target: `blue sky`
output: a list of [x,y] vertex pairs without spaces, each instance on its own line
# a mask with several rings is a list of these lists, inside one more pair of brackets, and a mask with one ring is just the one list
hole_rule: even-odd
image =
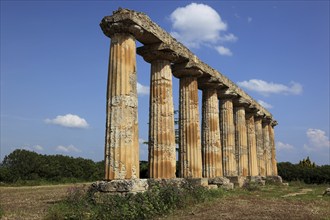
[[[103,159],[105,127],[106,86],[110,39],[104,36],[99,26],[101,19],[120,7],[127,8],[146,13],[151,19],[186,45],[203,61],[219,71],[238,84],[250,95],[267,107],[279,123],[275,130],[278,161],[289,161],[295,163],[308,156],[318,164],[330,164],[329,123],[329,1],[202,1],[198,2],[184,1],[1,1],[1,159],[15,149],[29,149],[44,154],[61,154],[92,159],[98,161]],[[137,61],[139,89],[139,136],[141,141],[148,139],[148,119],[149,97],[148,93],[150,65],[138,56]],[[174,107],[178,110],[178,79],[173,78]],[[147,160],[147,146],[140,144],[140,159]]]

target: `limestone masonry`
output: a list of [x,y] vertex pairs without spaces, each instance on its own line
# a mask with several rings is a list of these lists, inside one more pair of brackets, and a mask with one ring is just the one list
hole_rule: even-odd
[[[136,63],[136,53],[142,56],[146,62],[151,63],[150,80],[149,137],[149,177],[157,179],[175,179],[176,163],[174,116],[172,88],[172,75],[180,79],[179,98],[179,178],[210,178],[208,179],[226,177],[239,181],[241,177],[268,176],[277,176],[276,155],[274,136],[274,127],[277,123],[269,112],[225,76],[201,61],[191,51],[156,24],[146,14],[126,9],[119,9],[110,16],[104,17],[100,25],[105,35],[111,38],[107,92],[107,105],[105,149],[105,181],[139,179],[138,106],[137,100]],[[199,112],[198,89],[202,90],[202,112]],[[136,49],[136,40],[144,45]]]

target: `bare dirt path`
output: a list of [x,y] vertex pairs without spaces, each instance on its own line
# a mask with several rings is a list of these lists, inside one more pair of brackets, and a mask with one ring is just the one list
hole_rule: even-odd
[[4,213],[1,219],[5,220],[16,219],[14,220],[27,219],[42,219],[46,214],[49,207],[53,204],[65,197],[69,188],[77,186],[81,186],[84,184],[67,184],[63,185],[57,185],[35,186],[13,187],[0,187],[0,201],[1,207]]

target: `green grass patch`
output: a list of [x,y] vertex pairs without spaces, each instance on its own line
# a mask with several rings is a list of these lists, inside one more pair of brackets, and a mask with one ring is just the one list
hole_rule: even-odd
[[47,216],[46,219],[129,219],[148,219],[168,214],[177,209],[181,209],[189,206],[208,201],[211,201],[224,195],[224,191],[220,189],[209,190],[203,187],[194,187],[188,184],[180,188],[170,185],[159,187],[161,186],[156,186],[149,190],[143,193],[118,195],[94,195],[85,188],[71,188],[68,193],[67,198],[63,201],[51,207]]

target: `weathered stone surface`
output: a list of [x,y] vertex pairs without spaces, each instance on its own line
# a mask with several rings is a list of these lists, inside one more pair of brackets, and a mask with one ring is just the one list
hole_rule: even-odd
[[105,180],[139,178],[139,154],[138,131],[137,100],[136,69],[135,40],[132,35],[125,33],[114,33],[112,36],[110,51],[109,69],[107,93],[107,107],[105,151]]
[[129,180],[119,180],[105,181],[101,181],[93,183],[91,187],[96,191],[100,192],[111,193],[132,193],[143,192],[147,190],[149,186],[148,184],[148,180],[146,179],[133,179]]
[[229,179],[225,177],[217,177],[213,178],[209,178],[208,180],[208,184],[211,185],[216,185],[219,187],[217,188],[221,188],[225,189],[230,190],[234,188],[234,183],[231,183]]
[[236,158],[238,170],[238,175],[241,176],[248,176],[248,158],[247,137],[247,132],[245,114],[245,110],[244,106],[236,106],[238,107],[234,107],[234,113],[235,121],[234,119],[235,125],[235,133],[236,153]]
[[226,176],[237,176],[237,169],[235,153],[235,129],[234,124],[233,107],[233,103],[231,98],[220,98],[220,125],[222,145],[223,167],[223,175]]
[[253,114],[247,114],[246,117],[247,135],[248,151],[249,171],[249,176],[257,176],[259,173],[258,168],[257,155],[256,140],[255,127],[254,118]]
[[[179,124],[180,132],[179,136],[180,146],[179,156],[181,177],[194,178],[217,176],[257,175],[266,176],[277,176],[276,156],[273,126],[275,122],[271,114],[230,80],[198,59],[193,53],[153,22],[145,14],[125,9],[120,9],[111,16],[105,17],[100,24],[104,34],[111,38],[107,95],[107,108],[105,154],[105,180],[126,179],[139,178],[139,153],[137,107],[136,70],[136,51],[135,38],[144,45],[136,50],[146,61],[151,63],[149,151],[150,176],[154,178],[175,178],[175,144],[171,68],[175,77],[180,77],[180,107]],[[201,144],[198,104],[198,88],[203,89],[203,132],[202,136],[203,148]],[[220,122],[220,137],[219,134],[219,124],[218,107],[215,100],[215,88],[221,101]],[[255,114],[253,116],[245,116],[245,111]],[[235,108],[233,111],[233,99]]]
[[271,149],[270,145],[269,130],[269,122],[270,121],[266,120],[262,122],[263,144],[264,152],[263,158],[264,156],[265,164],[265,172],[266,176],[270,176],[272,175],[271,158]]
[[327,188],[323,194],[323,196],[330,196],[330,188]]
[[209,185],[208,184],[207,189],[211,190],[218,189],[218,186],[216,185]]
[[206,88],[203,90],[202,109],[202,151],[203,173],[203,177],[211,178],[212,177],[223,176],[222,167],[222,154],[220,132],[219,123],[219,103],[217,94],[217,90],[213,88]]
[[265,162],[264,153],[263,137],[262,128],[262,118],[260,117],[255,117],[255,124],[256,140],[258,164],[259,175],[262,176],[266,176]]
[[202,178],[202,161],[201,150],[200,127],[199,119],[198,98],[198,94],[197,77],[185,77],[180,79],[180,92],[179,115],[179,155],[180,173],[180,177],[187,178]]
[[187,178],[186,181],[193,186],[208,186],[208,179],[206,178]]
[[177,188],[183,187],[183,186],[188,184],[188,183],[187,179],[181,178],[162,179],[151,179],[153,178],[149,179],[148,180],[149,189],[153,187],[157,187],[170,186],[179,187]]
[[266,183],[266,178],[262,176],[248,176],[247,178],[247,182],[253,182],[258,184],[259,185],[264,186]]
[[231,176],[227,178],[231,181],[230,182],[234,184],[234,188],[235,187],[239,188],[242,187],[245,182],[247,178],[248,177],[240,176]]
[[230,180],[226,177],[215,177],[213,178],[208,178],[208,183],[211,184],[222,185],[229,184],[230,182]]
[[151,62],[151,74],[150,97],[149,141],[149,178],[174,178],[176,169],[176,151],[174,123],[174,114],[172,90],[172,76],[170,64],[169,60],[155,60]]
[[267,176],[266,179],[266,184],[282,184],[283,182],[282,178],[280,177],[282,176]]
[[120,31],[127,31],[133,35],[134,35],[137,40],[146,45],[150,45],[160,51],[172,52],[177,58],[172,62],[178,63],[182,63],[185,67],[201,71],[204,77],[213,77],[217,79],[217,81],[234,90],[240,96],[250,101],[262,112],[268,116],[272,116],[269,112],[257,102],[248,95],[224,75],[210,67],[197,58],[192,52],[151,20],[148,16],[143,13],[125,9],[120,9],[114,12],[112,16],[107,16],[103,18],[100,25],[105,35],[111,37],[113,33]]
[[272,121],[272,122],[269,127],[269,132],[271,147],[271,155],[272,171],[272,175],[276,176],[278,175],[277,168],[276,151],[275,143],[274,130],[274,126],[278,125],[276,121]]

